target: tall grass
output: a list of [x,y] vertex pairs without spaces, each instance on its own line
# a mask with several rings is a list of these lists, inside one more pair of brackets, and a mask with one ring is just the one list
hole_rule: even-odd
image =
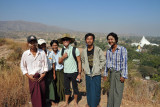
[[13,50],[9,55],[7,59],[4,59],[2,56],[0,59],[0,93],[0,105],[3,107],[15,107],[23,105],[30,100],[30,97],[28,83],[28,79],[24,76],[22,74],[19,66],[20,64],[21,54],[22,56],[23,51],[27,48],[25,43],[17,43],[10,39],[0,39],[0,40],[4,43],[0,45],[6,45],[8,46],[8,50]]
[[0,88],[1,86],[0,91],[1,93],[0,94],[1,98],[0,96],[0,103],[2,107],[15,107],[20,106],[24,104],[29,101],[29,97],[28,84],[28,79],[23,76],[19,68],[19,67],[12,65],[10,65],[11,69],[5,69],[1,72],[0,73]]
[[146,104],[150,103],[153,104],[160,104],[160,83],[152,80],[147,80],[143,79],[141,73],[138,71],[137,70],[138,66],[136,69],[136,67],[133,63],[129,63],[129,78],[126,80],[125,85],[123,96],[124,99],[132,101],[141,103]]

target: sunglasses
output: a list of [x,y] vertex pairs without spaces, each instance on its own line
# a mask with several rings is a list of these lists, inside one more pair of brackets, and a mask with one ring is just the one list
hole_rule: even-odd
[[62,41],[69,41],[71,39],[67,38],[63,38]]

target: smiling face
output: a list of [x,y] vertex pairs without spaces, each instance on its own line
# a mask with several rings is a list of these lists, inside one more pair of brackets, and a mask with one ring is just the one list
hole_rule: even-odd
[[63,45],[66,47],[68,47],[71,41],[69,38],[63,38],[62,41],[63,41]]
[[93,44],[94,41],[93,37],[94,36],[89,36],[86,38],[86,42],[88,46],[94,45]]
[[112,36],[108,36],[108,40],[107,40],[109,44],[109,45],[113,46],[113,45],[117,44],[117,43],[114,37]]
[[53,51],[56,52],[57,52],[58,48],[58,45],[55,43],[53,43],[52,46]]

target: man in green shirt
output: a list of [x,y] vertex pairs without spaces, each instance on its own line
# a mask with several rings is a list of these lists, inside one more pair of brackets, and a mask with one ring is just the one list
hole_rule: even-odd
[[[59,63],[62,64],[63,62],[64,66],[64,78],[65,84],[64,82],[65,94],[65,103],[64,107],[68,106],[68,101],[71,93],[70,88],[70,81],[72,81],[73,91],[74,89],[74,95],[75,107],[77,107],[78,106],[77,101],[79,91],[78,90],[77,81],[80,81],[81,77],[81,62],[80,53],[78,49],[76,47],[75,51],[75,55],[76,57],[75,59],[73,53],[73,48],[75,48],[70,45],[70,44],[74,42],[76,40],[73,38],[71,38],[69,34],[63,34],[61,38],[57,40],[59,41],[58,42],[64,45],[64,48],[61,49],[59,53]],[[78,65],[78,69],[77,67]]]

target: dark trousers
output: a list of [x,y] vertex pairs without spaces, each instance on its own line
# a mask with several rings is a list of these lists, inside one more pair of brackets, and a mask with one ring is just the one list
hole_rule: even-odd
[[87,97],[87,102],[90,107],[97,107],[99,105],[101,93],[101,75],[96,76],[92,77],[86,75],[86,83]]
[[78,94],[79,93],[78,88],[77,81],[76,80],[78,73],[78,72],[74,73],[64,73],[64,83],[65,95],[71,95],[70,87],[70,83],[72,80],[72,83],[74,94]]
[[65,99],[64,92],[64,74],[63,69],[61,70],[56,70],[56,93],[57,91],[56,95],[57,94],[56,98],[57,102],[62,101],[66,100]]
[[53,69],[49,70],[51,71],[46,72],[45,79],[46,95],[46,99],[48,99],[54,101],[55,101],[55,93],[56,95],[55,90],[55,82],[53,78]]

